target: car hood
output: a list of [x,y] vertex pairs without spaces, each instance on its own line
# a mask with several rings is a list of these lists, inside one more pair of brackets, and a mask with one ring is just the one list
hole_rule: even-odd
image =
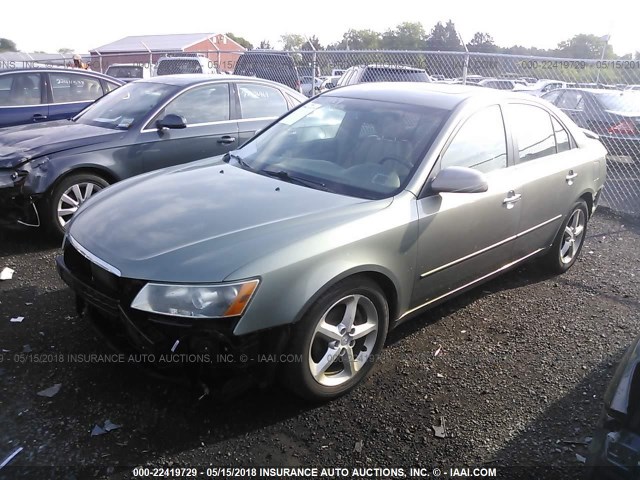
[[390,204],[391,199],[374,201],[339,195],[281,181],[223,163],[210,160],[179,168],[173,168],[130,179],[110,187],[93,198],[75,217],[69,226],[69,234],[81,247],[121,272],[122,277],[171,282],[221,282],[241,267],[317,233]]
[[50,122],[25,125],[0,129],[0,168],[12,168],[37,157],[80,147],[103,143],[117,136],[121,136],[123,131],[109,129],[101,127],[75,123],[69,120],[61,120]]

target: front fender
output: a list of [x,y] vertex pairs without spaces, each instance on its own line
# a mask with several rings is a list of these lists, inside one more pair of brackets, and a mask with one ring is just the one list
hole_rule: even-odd
[[119,148],[97,151],[78,153],[72,153],[68,152],[41,157],[33,160],[22,166],[21,170],[26,172],[27,176],[22,188],[22,193],[28,196],[45,194],[63,177],[77,170],[92,170],[102,174],[110,183],[141,173],[141,165],[137,167],[129,165],[134,160],[123,162],[125,155],[124,148]]
[[[283,249],[279,254],[280,264],[272,258],[264,259],[262,265],[270,264],[273,268],[266,269],[247,267],[236,272],[226,280],[248,278],[261,271],[261,283],[246,311],[235,327],[234,334],[240,335],[299,321],[311,305],[329,288],[344,278],[361,273],[371,273],[384,276],[396,291],[396,311],[404,311],[408,306],[416,277],[415,270],[417,251],[416,241],[418,233],[417,214],[415,208],[415,197],[407,195],[400,201],[394,201],[391,206],[366,220],[375,231],[367,232],[365,226],[356,222],[345,229],[327,233],[327,238],[321,235],[302,244]],[[344,233],[345,239],[315,254],[310,253],[319,245],[327,245],[329,237],[334,239]]]

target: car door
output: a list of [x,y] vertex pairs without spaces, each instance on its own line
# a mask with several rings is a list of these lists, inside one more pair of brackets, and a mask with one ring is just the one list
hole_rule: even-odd
[[[238,146],[238,125],[236,120],[231,118],[230,103],[230,88],[228,82],[213,82],[190,87],[168,102],[141,131],[136,143],[131,148],[131,157],[140,159],[144,172],[223,154]],[[155,122],[170,114],[179,115],[185,119],[187,127],[179,129],[158,129]]]
[[275,87],[258,83],[244,82],[239,82],[235,84],[238,106],[239,143],[242,144],[254,136],[257,131],[260,130],[288,111],[289,107],[287,101],[281,91]]
[[516,166],[512,167],[517,187],[522,196],[522,208],[515,247],[515,257],[524,256],[547,247],[552,243],[563,219],[579,196],[579,186],[582,179],[587,177],[586,168],[593,168],[584,164],[580,151],[575,146],[566,128],[545,109],[537,105],[513,103],[506,107],[506,118],[514,140]]
[[103,87],[99,78],[74,72],[66,71],[59,72],[50,72],[46,74],[48,78],[48,94],[50,95],[49,106],[49,120],[58,120],[71,118],[91,104],[97,99],[104,95]]
[[0,127],[6,127],[43,121],[47,120],[49,109],[47,105],[42,73],[34,72],[17,72],[0,75]]
[[485,173],[489,189],[482,193],[450,193],[430,194],[427,186],[426,193],[417,202],[419,221],[417,280],[413,296],[413,305],[427,305],[447,296],[495,272],[513,260],[513,242],[519,221],[520,211],[519,193],[515,189],[510,164],[509,148],[500,105],[492,105],[474,113],[464,121],[442,152],[428,182],[437,176],[438,172],[447,167],[469,167]]

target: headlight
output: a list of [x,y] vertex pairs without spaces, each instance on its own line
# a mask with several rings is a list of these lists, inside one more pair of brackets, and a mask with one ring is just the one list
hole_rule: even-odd
[[146,284],[132,302],[131,307],[135,309],[152,313],[193,318],[221,318],[241,315],[257,288],[259,280],[258,279],[237,283],[210,285],[174,285],[150,283]]

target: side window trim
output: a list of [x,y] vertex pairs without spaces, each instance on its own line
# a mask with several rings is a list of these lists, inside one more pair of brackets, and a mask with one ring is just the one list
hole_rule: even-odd
[[[564,129],[567,134],[569,140],[570,150],[577,148],[577,144],[570,130],[566,126],[553,112],[549,112],[552,119],[552,124],[553,126],[553,121],[557,122],[560,127]],[[554,137],[556,137],[556,152],[557,150],[557,138],[555,134],[555,127],[554,129]]]

